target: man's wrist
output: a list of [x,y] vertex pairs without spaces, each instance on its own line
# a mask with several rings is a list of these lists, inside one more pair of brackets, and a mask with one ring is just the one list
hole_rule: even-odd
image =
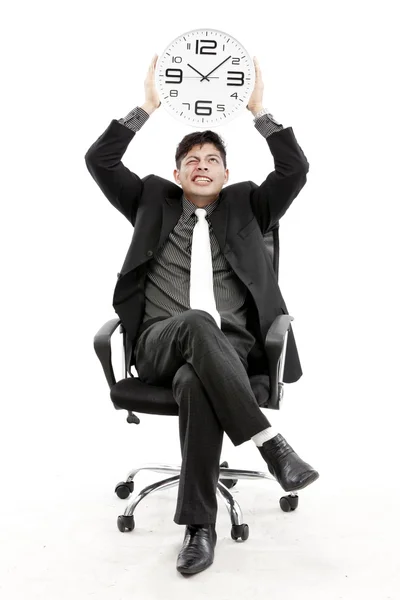
[[146,102],[139,108],[141,108],[150,115],[155,111],[157,107],[152,104]]
[[262,105],[258,105],[251,108],[250,109],[250,110],[254,117],[258,112],[259,112],[264,109]]

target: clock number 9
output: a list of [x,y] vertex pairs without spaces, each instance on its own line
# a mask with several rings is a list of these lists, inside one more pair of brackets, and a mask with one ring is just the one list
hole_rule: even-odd
[[[166,77],[175,78],[175,80],[173,81],[165,81],[166,85],[168,83],[173,83],[178,84],[182,83],[183,73],[184,72],[180,69],[167,68],[165,73]],[[177,81],[176,78],[180,80]],[[178,74],[173,74],[176,73]]]

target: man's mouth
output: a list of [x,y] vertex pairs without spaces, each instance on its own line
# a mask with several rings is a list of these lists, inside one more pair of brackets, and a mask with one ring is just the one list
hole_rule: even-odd
[[192,180],[196,183],[207,184],[211,182],[212,181],[210,178],[203,176],[197,176]]

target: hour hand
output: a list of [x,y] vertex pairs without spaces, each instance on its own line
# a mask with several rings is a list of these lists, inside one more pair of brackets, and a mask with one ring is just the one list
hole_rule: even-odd
[[205,80],[210,81],[207,76],[205,76],[192,66],[188,63],[187,66],[189,67],[199,74],[202,78],[201,82],[203,79],[207,79]]
[[216,67],[206,75],[204,76],[203,74],[203,79],[207,79],[208,81],[208,76],[212,74],[214,72],[228,60],[232,57],[230,56],[225,59]]

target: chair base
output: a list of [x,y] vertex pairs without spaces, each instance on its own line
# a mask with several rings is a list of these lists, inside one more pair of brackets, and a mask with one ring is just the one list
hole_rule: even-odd
[[[172,477],[154,482],[141,490],[128,504],[123,514],[118,517],[117,525],[121,532],[134,530],[135,524],[133,514],[138,504],[152,492],[177,486],[180,478],[180,466],[160,464],[146,464],[130,471],[125,482],[121,482],[116,486],[115,491],[120,498],[127,499],[134,488],[134,478],[140,471],[149,470],[160,473],[174,473]],[[241,538],[244,542],[248,537],[249,531],[248,525],[244,523],[241,508],[228,489],[235,485],[238,479],[268,479],[276,482],[275,478],[268,472],[234,469],[230,469],[225,461],[220,467],[220,478],[217,485],[217,494],[223,499],[229,514],[232,526],[231,537],[236,541]],[[295,510],[298,505],[298,495],[295,491],[280,498],[280,507],[285,513]]]

